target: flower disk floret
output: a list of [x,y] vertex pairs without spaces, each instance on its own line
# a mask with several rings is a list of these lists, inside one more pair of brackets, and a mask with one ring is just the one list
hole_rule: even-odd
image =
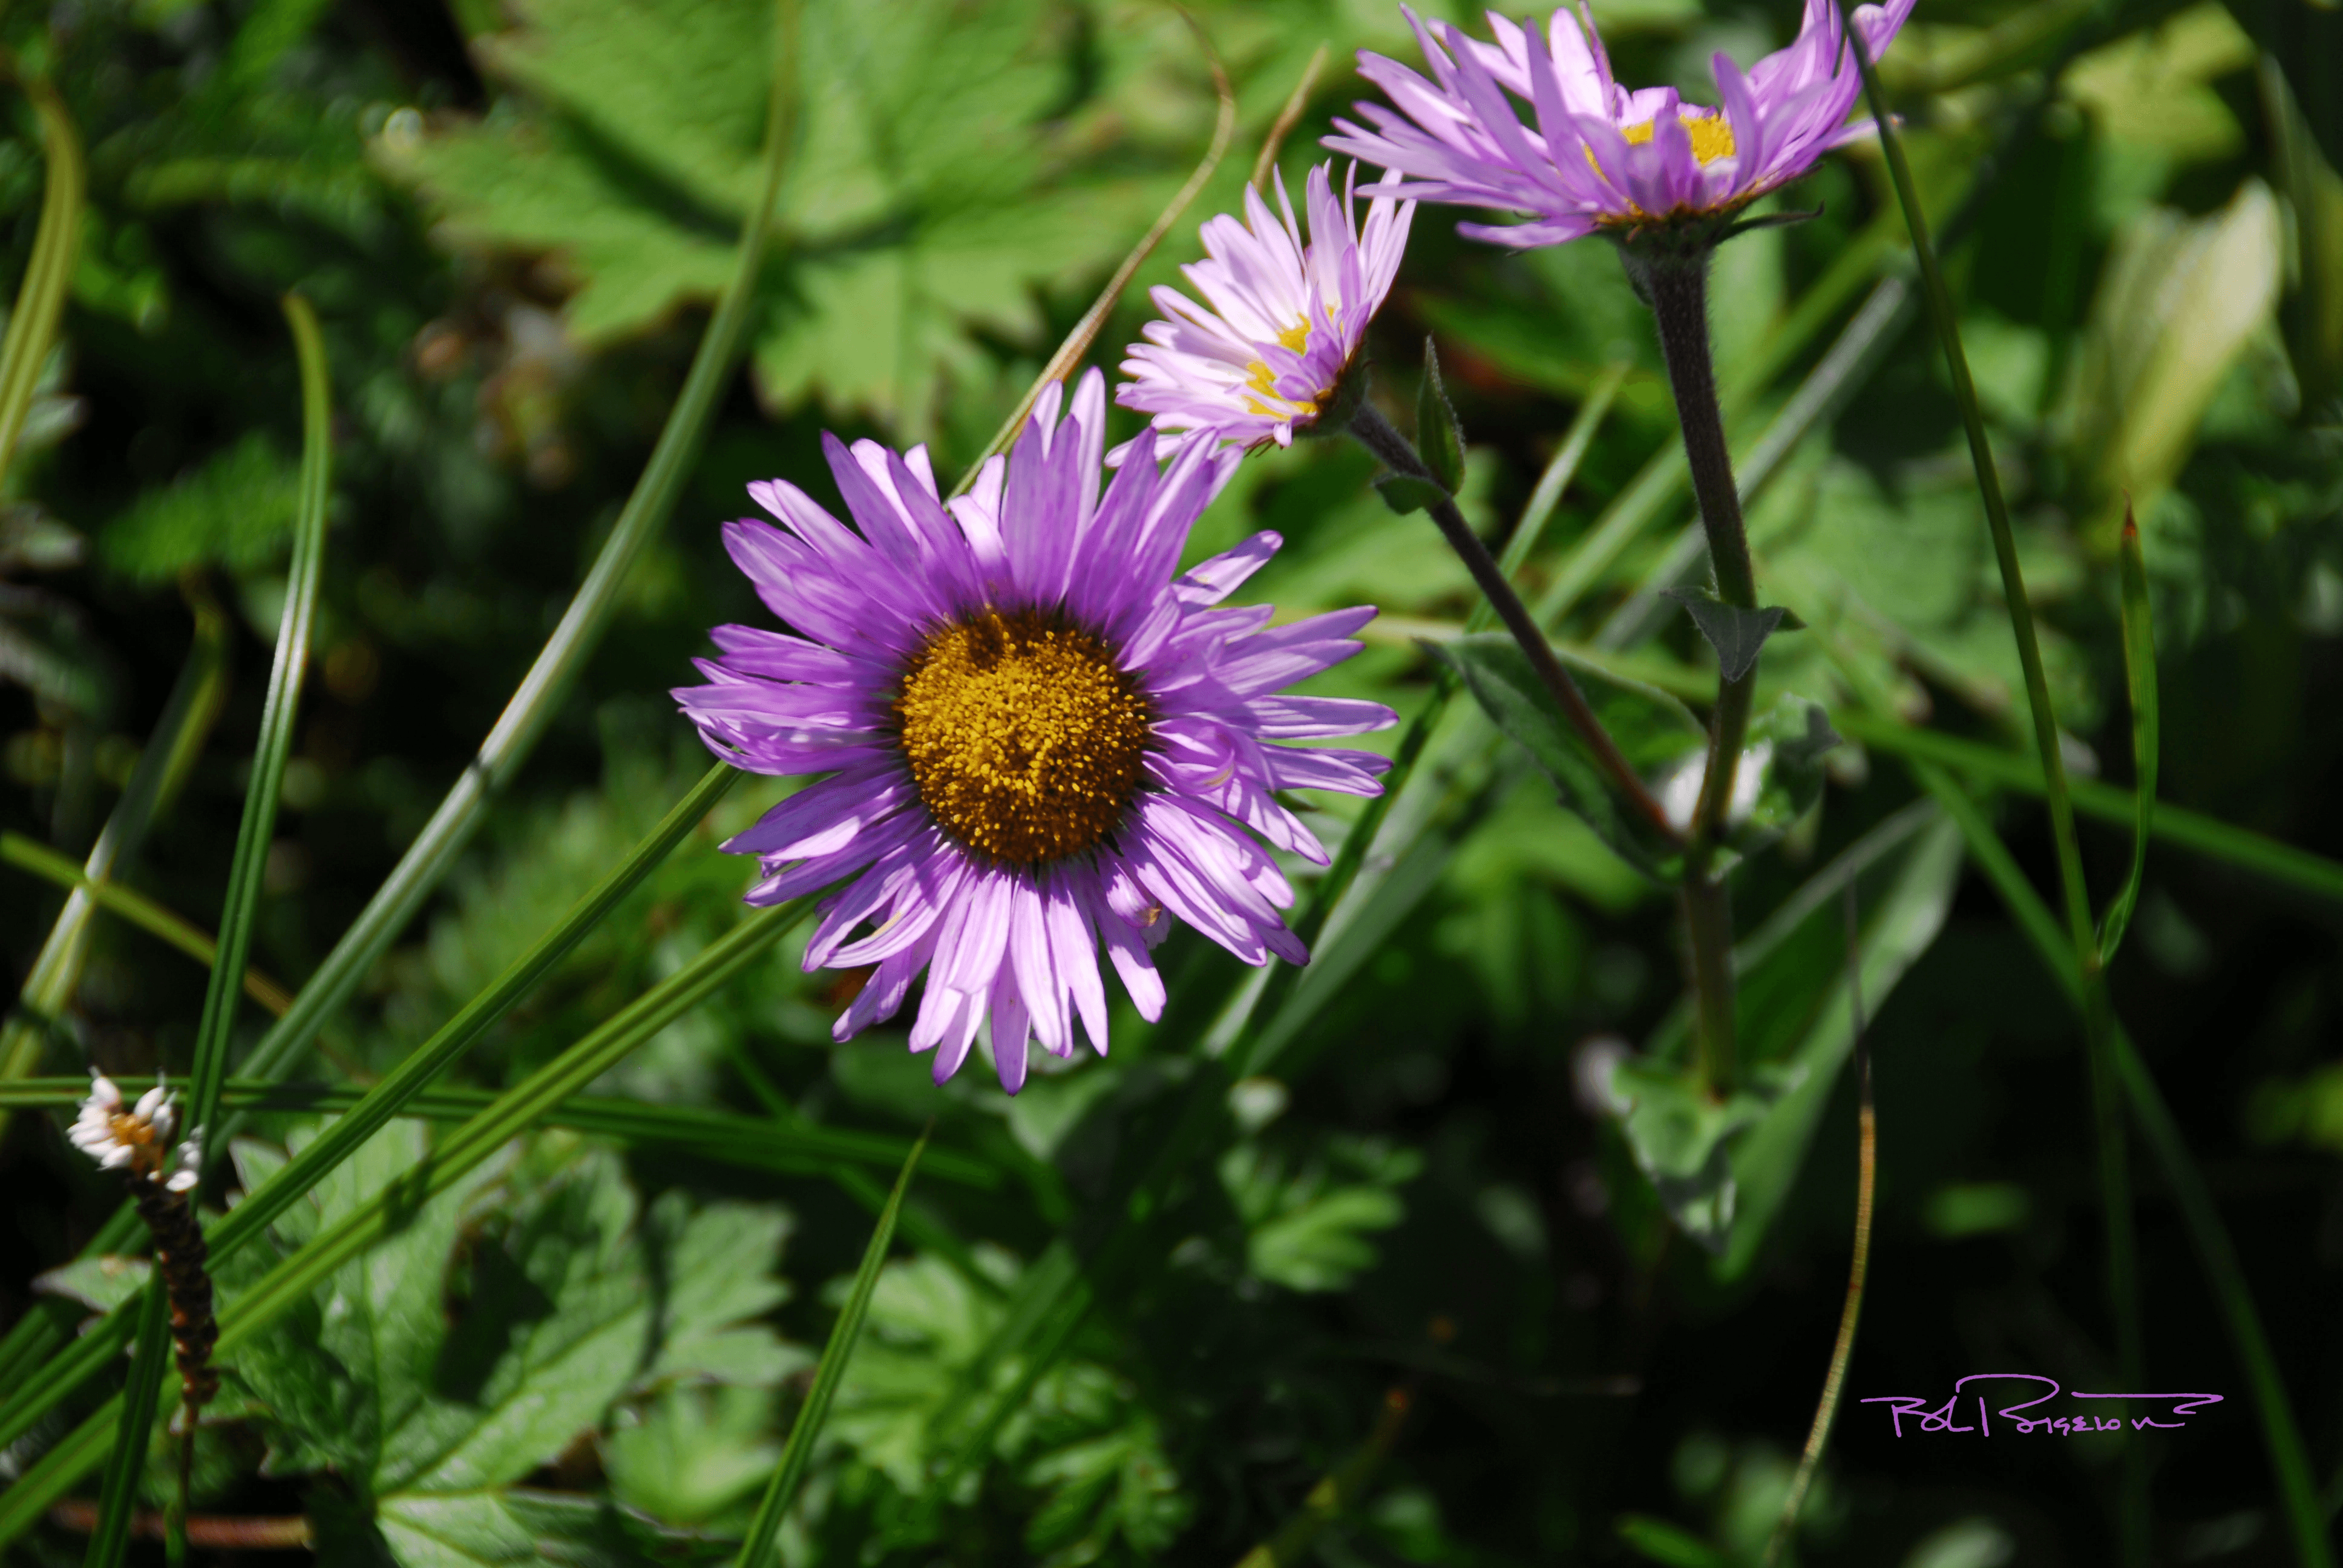
[[1244,222],[1223,213],[1201,226],[1206,259],[1182,268],[1204,304],[1165,286],[1151,291],[1161,319],[1148,323],[1121,368],[1132,380],[1117,390],[1117,402],[1152,416],[1155,428],[1253,447],[1272,442],[1282,447],[1316,422],[1360,350],[1369,324],[1389,291],[1405,248],[1414,204],[1374,199],[1362,226],[1354,212],[1355,166],[1338,201],[1326,164],[1311,170],[1304,187],[1310,235],[1306,243],[1280,176],[1274,184],[1279,211],[1273,216],[1256,190],[1246,189]]
[[806,950],[805,966],[870,970],[832,1031],[840,1041],[895,1014],[925,972],[910,1048],[934,1053],[938,1082],[960,1069],[986,1023],[999,1080],[1012,1094],[1024,1083],[1030,1042],[1064,1058],[1081,1031],[1101,1055],[1108,1047],[1107,999],[1096,957],[1101,945],[1142,1017],[1160,1017],[1165,992],[1150,955],[1178,919],[1251,963],[1308,958],[1279,916],[1293,891],[1259,839],[1324,865],[1325,849],[1274,792],[1302,788],[1371,796],[1387,760],[1373,753],[1281,744],[1383,729],[1396,718],[1379,703],[1279,693],[1353,654],[1372,608],[1344,609],[1272,628],[1271,607],[1215,608],[1280,547],[1267,531],[1179,575],[1187,533],[1242,454],[1192,440],[1159,466],[1153,431],[1141,432],[1102,495],[1104,380],[1092,370],[1068,399],[1051,385],[1011,453],[987,461],[967,496],[941,500],[925,452],[824,438],[829,463],[857,528],[849,528],[785,480],[749,487],[780,527],[748,519],[727,527],[727,548],[789,633],[738,625],[712,630],[720,657],[699,662],[708,683],[674,693],[713,751],[743,769],[778,775],[822,775],[724,846],[761,859],[749,902],[768,905],[834,886]]
[[[1862,85],[1835,0],[1807,0],[1798,37],[1745,73],[1720,51],[1711,61],[1721,108],[1685,105],[1671,86],[1629,90],[1616,83],[1594,24],[1557,8],[1544,31],[1488,14],[1494,42],[1481,43],[1448,23],[1427,24],[1407,11],[1433,78],[1363,50],[1359,70],[1392,100],[1355,106],[1368,126],[1338,117],[1325,146],[1384,166],[1393,173],[1369,193],[1502,209],[1528,216],[1522,225],[1459,225],[1464,236],[1520,248],[1563,243],[1596,231],[1705,221],[1728,215],[1805,173],[1825,152],[1869,131],[1869,122],[1846,123]],[[1853,17],[1868,53],[1876,59],[1910,14],[1913,0],[1855,7]]]

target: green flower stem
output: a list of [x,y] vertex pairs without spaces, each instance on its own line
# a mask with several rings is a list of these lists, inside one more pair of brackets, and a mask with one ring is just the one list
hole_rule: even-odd
[[[1453,501],[1443,497],[1426,508],[1448,544],[1466,566],[1485,599],[1528,657],[1533,667],[1580,738],[1628,803],[1669,839],[1677,836],[1663,809],[1605,730],[1572,677],[1563,668],[1527,608]],[[1349,432],[1395,473],[1437,484],[1412,445],[1363,398],[1350,421]]]
[[[1842,25],[1862,78],[1923,280],[1924,299],[1946,358],[1984,504],[2022,668],[2053,830],[2064,910],[2078,974],[2107,1231],[2107,1289],[2115,1325],[2119,1374],[2130,1389],[2142,1386],[2144,1352],[2131,1194],[2115,1046],[2116,1026],[2106,989],[2055,715],[2008,512],[1946,286],[1894,117],[1859,30],[1853,25],[1845,0],[1837,0]],[[2148,1562],[2151,1531],[2144,1449],[2126,1448],[2121,1531],[2122,1559],[2134,1568]]]
[[795,1420],[781,1459],[747,1532],[737,1563],[739,1568],[766,1568],[776,1560],[778,1532],[793,1501],[844,1372],[855,1348],[910,1186],[933,1129],[932,1119],[905,1160],[894,1186],[880,1213],[847,1301],[831,1332],[811,1385]]
[[341,1006],[451,867],[486,813],[491,797],[518,771],[608,624],[627,575],[673,510],[718,399],[729,382],[756,307],[756,287],[771,229],[773,202],[785,169],[795,111],[795,5],[779,0],[771,100],[763,154],[763,184],[741,236],[736,264],[647,466],[578,591],[487,739],[397,867],[304,987],[292,1010],[263,1037],[243,1065],[249,1076],[276,1077],[290,1070],[328,1016]]
[[[815,900],[808,898],[754,912],[685,966],[514,1087],[439,1143],[415,1171],[305,1243],[222,1309],[216,1353],[223,1359],[298,1306],[331,1274],[407,1226],[416,1208],[452,1186],[661,1030],[731,981],[810,913]],[[112,1448],[124,1402],[119,1394],[92,1413],[23,1473],[0,1498],[0,1549],[16,1539]],[[217,1236],[250,1205],[250,1199],[223,1220]],[[77,1344],[104,1337],[95,1331]]]

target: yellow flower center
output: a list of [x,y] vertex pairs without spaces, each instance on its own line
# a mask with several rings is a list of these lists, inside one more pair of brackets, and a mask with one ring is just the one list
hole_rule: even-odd
[[[1256,416],[1276,419],[1314,417],[1319,411],[1319,402],[1312,398],[1289,398],[1278,392],[1274,385],[1274,374],[1264,360],[1249,361],[1246,385],[1261,393],[1262,398],[1246,397],[1247,410]],[[1312,327],[1306,317],[1298,317],[1295,325],[1277,334],[1278,345],[1297,355],[1305,350]],[[1267,406],[1262,398],[1274,399],[1284,406],[1283,412]],[[1331,324],[1335,312],[1331,305],[1326,309]]]
[[[1693,152],[1698,163],[1704,166],[1721,157],[1733,156],[1736,150],[1730,123],[1721,112],[1692,113],[1680,111],[1680,118],[1689,136]],[[1654,134],[1654,122],[1648,121],[1622,128],[1624,140],[1631,145],[1649,144]]]
[[1101,638],[1045,611],[987,612],[937,631],[910,659],[894,708],[903,749],[923,803],[940,829],[957,842],[1000,863],[1034,866],[1091,849],[1119,824],[1140,782],[1152,715],[1151,705]]

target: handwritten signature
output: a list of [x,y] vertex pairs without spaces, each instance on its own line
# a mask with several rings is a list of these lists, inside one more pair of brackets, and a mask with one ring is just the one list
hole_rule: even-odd
[[[1938,1405],[1926,1397],[1902,1395],[1867,1397],[1859,1402],[1888,1404],[1896,1437],[1904,1436],[1903,1419],[1916,1416],[1917,1432],[1929,1435],[1966,1433],[1992,1436],[1996,1417],[2018,1434],[2075,1435],[2088,1432],[2156,1429],[2175,1430],[2187,1426],[2188,1417],[2206,1406],[2221,1402],[2224,1396],[2207,1393],[2096,1393],[2077,1392],[2066,1396],[2076,1401],[2131,1402],[2132,1410],[2146,1407],[2147,1413],[2135,1414],[2122,1405],[2063,1412],[2040,1409],[2060,1395],[2061,1386],[2055,1379],[2038,1374],[2004,1372],[1971,1374],[1956,1381],[1953,1393]],[[1968,1385],[1997,1381],[2016,1382],[2039,1391],[2019,1402],[1996,1405],[1985,1392],[1967,1393]],[[2001,1390],[1996,1398],[2016,1391]]]

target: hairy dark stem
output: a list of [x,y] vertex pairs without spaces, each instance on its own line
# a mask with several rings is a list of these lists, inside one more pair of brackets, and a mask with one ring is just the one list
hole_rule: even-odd
[[[1662,808],[1614,743],[1490,554],[1451,500],[1443,499],[1428,508],[1448,544],[1465,564],[1483,595],[1517,643],[1577,734],[1632,807],[1669,839],[1679,836]],[[1419,479],[1434,479],[1411,444],[1367,402],[1362,401],[1348,424],[1351,433],[1393,471]]]
[[[1621,246],[1621,255],[1631,277],[1654,311],[1718,597],[1724,603],[1745,610],[1756,608],[1754,571],[1716,390],[1710,347],[1705,287],[1712,239],[1704,234],[1663,231]],[[1712,1094],[1724,1094],[1732,1087],[1735,1053],[1735,990],[1729,953],[1732,933],[1728,892],[1711,869],[1715,847],[1725,829],[1755,695],[1756,667],[1755,661],[1738,678],[1722,675],[1711,717],[1707,759],[1688,837],[1684,900],[1698,1015],[1703,1081]]]

